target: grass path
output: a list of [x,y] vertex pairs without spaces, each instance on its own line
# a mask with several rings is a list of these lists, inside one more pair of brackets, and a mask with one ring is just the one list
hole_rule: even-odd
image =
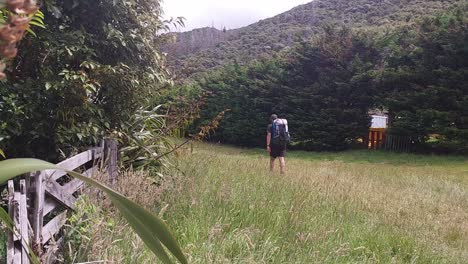
[[176,232],[192,263],[466,263],[468,256],[468,163],[462,158],[447,158],[373,152],[347,152],[339,154],[322,154],[299,152],[291,153],[288,159],[288,173],[285,177],[267,172],[268,156],[258,150],[245,150],[227,147],[199,144],[192,154],[181,154],[180,159],[180,170],[184,172],[180,185],[162,197],[161,208],[167,207],[164,217]]

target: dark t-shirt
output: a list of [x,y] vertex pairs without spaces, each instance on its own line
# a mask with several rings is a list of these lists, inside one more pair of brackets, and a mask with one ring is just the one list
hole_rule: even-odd
[[272,124],[269,124],[267,127],[267,132],[270,133],[272,132]]

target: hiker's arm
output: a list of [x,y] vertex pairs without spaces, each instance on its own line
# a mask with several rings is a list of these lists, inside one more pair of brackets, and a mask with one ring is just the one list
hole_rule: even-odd
[[267,150],[270,151],[271,134],[269,131],[267,134],[266,140]]

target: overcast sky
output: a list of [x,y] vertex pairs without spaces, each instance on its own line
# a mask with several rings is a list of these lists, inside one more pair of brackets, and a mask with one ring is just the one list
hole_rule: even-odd
[[186,26],[182,31],[190,30],[196,28],[205,27],[214,25],[218,30],[224,27],[231,29],[242,27],[253,23],[265,18],[271,17],[291,9],[296,6],[307,3],[313,0],[163,0],[163,6],[166,18],[182,16],[186,18]]

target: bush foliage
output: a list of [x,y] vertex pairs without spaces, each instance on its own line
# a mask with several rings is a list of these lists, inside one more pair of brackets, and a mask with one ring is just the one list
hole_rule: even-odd
[[61,158],[59,153],[66,156],[77,147],[95,145],[105,136],[118,133],[128,128],[127,124],[132,123],[138,110],[148,104],[148,99],[157,95],[158,90],[170,83],[164,64],[164,58],[158,50],[159,40],[158,33],[167,26],[161,18],[160,1],[140,0],[135,1],[89,0],[82,1],[64,0],[49,0],[44,2],[42,9],[46,18],[47,30],[36,30],[37,37],[30,36],[20,44],[18,56],[7,69],[8,80],[0,84],[0,148],[4,150],[8,157],[35,157],[55,161]]

